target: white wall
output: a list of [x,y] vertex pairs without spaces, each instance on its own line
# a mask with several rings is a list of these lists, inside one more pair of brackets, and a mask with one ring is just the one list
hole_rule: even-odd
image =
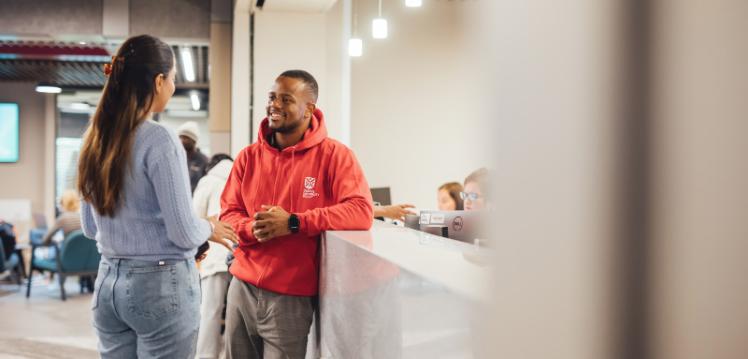
[[486,74],[474,64],[481,53],[473,49],[469,39],[473,30],[466,20],[467,11],[476,6],[475,2],[425,2],[422,8],[406,8],[402,2],[388,1],[384,3],[384,15],[389,21],[389,38],[385,40],[371,39],[371,20],[376,14],[375,3],[369,4],[360,1],[355,4],[358,20],[357,32],[364,41],[363,57],[351,59],[351,144],[363,167],[370,185],[374,187],[391,186],[393,202],[411,202],[420,208],[436,208],[436,188],[447,181],[462,181],[470,172],[487,164],[484,137],[486,120],[482,115],[491,104],[479,101],[479,79]]
[[272,86],[276,77],[285,70],[296,69],[302,69],[307,71],[315,77],[320,87],[320,97],[317,105],[325,113],[328,103],[327,90],[326,18],[325,14],[317,13],[302,13],[258,11],[255,15],[254,60],[254,91],[253,96],[254,106],[252,139],[254,143],[262,119],[266,116],[265,109],[268,91]]
[[254,63],[254,108],[252,142],[256,140],[257,132],[262,119],[266,116],[265,109],[268,91],[273,84],[276,77],[283,71],[293,69],[302,69],[311,73],[317,79],[320,89],[317,107],[324,112],[329,137],[347,143],[350,136],[346,125],[349,115],[346,111],[343,91],[347,88],[349,81],[349,71],[345,62],[349,61],[345,53],[346,49],[344,45],[346,39],[343,25],[345,0],[337,1],[326,13],[261,11],[255,12]]
[[[399,2],[386,2],[385,14],[390,21],[390,39],[375,41],[370,38],[370,22],[375,10],[360,2],[356,4],[359,34],[364,38],[364,57],[352,59],[347,57],[346,1],[339,1],[324,14],[257,11],[255,15],[253,142],[265,113],[267,91],[279,73],[288,69],[299,68],[307,70],[317,78],[321,89],[318,107],[325,112],[330,137],[350,143],[361,163],[372,187],[391,186],[394,201],[413,203],[422,208],[436,207],[435,194],[437,186],[449,181],[462,181],[471,171],[487,165],[481,106],[486,106],[478,100],[481,71],[475,64],[480,53],[469,40],[474,32],[465,14],[476,4],[460,2],[428,2],[421,9],[407,9]],[[351,98],[349,112],[346,96]],[[343,92],[350,86],[350,93]]]
[[350,60],[347,54],[347,41],[346,28],[344,23],[345,15],[344,3],[351,0],[338,0],[325,15],[326,58],[325,83],[320,83],[321,89],[321,94],[324,98],[324,108],[321,107],[325,114],[329,136],[346,144],[350,144],[350,131],[349,127],[350,113],[344,91],[348,91],[350,84]]

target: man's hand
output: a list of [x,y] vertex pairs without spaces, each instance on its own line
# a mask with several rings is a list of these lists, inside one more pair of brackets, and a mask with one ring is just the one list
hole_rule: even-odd
[[290,214],[282,208],[277,206],[262,205],[263,212],[257,212],[254,216],[255,221],[252,223],[253,233],[259,242],[265,242],[273,238],[291,234],[288,224]]

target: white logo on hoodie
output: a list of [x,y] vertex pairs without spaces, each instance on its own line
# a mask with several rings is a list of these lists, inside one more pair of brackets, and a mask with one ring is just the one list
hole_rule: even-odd
[[304,187],[303,198],[314,198],[319,196],[319,195],[315,190],[314,192],[314,187],[316,183],[316,179],[313,177],[305,177],[304,182]]

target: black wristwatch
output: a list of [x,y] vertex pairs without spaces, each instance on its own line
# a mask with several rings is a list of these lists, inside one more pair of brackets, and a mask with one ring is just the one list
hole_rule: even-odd
[[296,214],[291,214],[288,220],[288,227],[291,233],[298,233],[299,231],[300,223],[299,219]]

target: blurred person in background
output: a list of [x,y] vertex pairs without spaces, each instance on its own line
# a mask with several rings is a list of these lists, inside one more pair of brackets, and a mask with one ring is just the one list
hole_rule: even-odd
[[194,193],[196,187],[199,180],[206,174],[206,170],[209,160],[200,150],[197,146],[199,138],[199,131],[197,123],[193,121],[187,121],[180,126],[177,131],[178,135],[187,155],[187,161],[191,190]]
[[[220,358],[224,348],[221,328],[226,296],[230,278],[226,261],[231,252],[224,247],[215,243],[210,243],[206,256],[200,263],[199,269],[200,271],[202,299],[200,309],[200,327],[197,345],[197,359]],[[229,155],[221,153],[213,156],[207,166],[207,174],[198,183],[193,195],[193,205],[195,213],[202,219],[221,214],[220,198],[232,168],[233,160]]]
[[449,182],[439,186],[437,193],[438,209],[441,211],[448,211],[463,210],[464,208],[463,200],[461,197],[461,193],[463,190],[463,186],[457,182]]
[[0,255],[4,255],[4,259],[8,259],[15,250],[16,242],[16,235],[14,227],[12,224],[0,218],[0,241],[2,241],[3,249],[3,253]]
[[[62,235],[60,241],[73,232],[81,229],[80,211],[80,199],[78,193],[74,190],[69,189],[64,191],[60,199],[59,213],[52,227],[47,230],[40,242],[44,246],[49,246],[52,242],[56,234],[61,231]],[[36,248],[35,254],[38,258],[55,259],[57,247],[52,246],[45,248]],[[81,286],[93,292],[93,283],[90,277],[80,277]],[[55,272],[49,272],[49,280],[53,278]]]
[[60,199],[60,209],[61,211],[54,224],[47,232],[41,241],[43,245],[48,245],[51,243],[54,236],[58,231],[62,231],[63,235],[63,239],[65,237],[74,231],[81,229],[80,211],[80,199],[78,193],[74,190],[67,189],[62,195]]
[[489,183],[489,171],[485,168],[481,168],[468,175],[464,182],[464,188],[460,195],[464,203],[464,209],[469,211],[474,210],[479,210],[490,209],[491,204],[487,195]]

